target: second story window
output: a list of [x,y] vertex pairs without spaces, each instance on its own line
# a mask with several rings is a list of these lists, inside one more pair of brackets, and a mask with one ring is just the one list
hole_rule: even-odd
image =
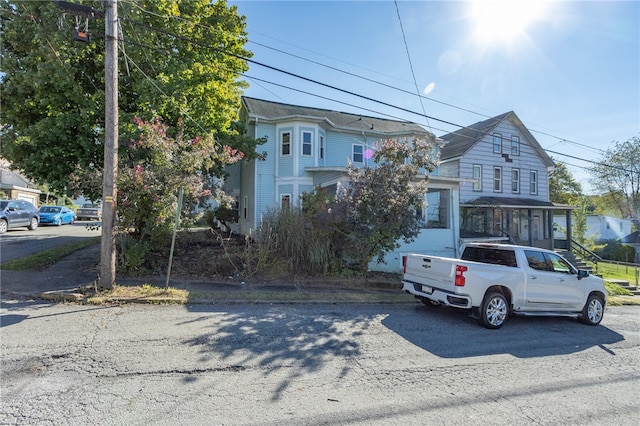
[[311,132],[303,132],[302,135],[302,155],[305,156],[311,156],[312,154],[312,136]]
[[325,136],[321,135],[319,137],[319,157],[320,159],[324,159],[324,148],[325,150],[324,143],[324,137]]
[[363,163],[364,161],[364,146],[362,145],[353,145],[352,160],[355,163]]
[[473,180],[474,178],[473,187],[473,191],[482,191],[482,165],[473,164]]
[[530,194],[533,195],[537,195],[538,193],[538,186],[537,171],[530,171]]
[[493,152],[496,153],[502,153],[502,135],[498,133],[494,133],[493,136]]
[[291,133],[289,132],[283,132],[281,135],[281,155],[283,156],[287,156],[291,154]]
[[519,193],[520,191],[520,170],[518,169],[512,169],[512,193]]
[[502,168],[500,167],[494,167],[494,175],[493,179],[494,183],[494,192],[502,192]]
[[520,155],[520,141],[518,136],[511,136],[511,155],[517,156]]

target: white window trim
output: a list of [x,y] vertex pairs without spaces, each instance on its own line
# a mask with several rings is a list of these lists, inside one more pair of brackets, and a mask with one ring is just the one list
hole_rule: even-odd
[[[492,136],[493,136],[492,143],[492,148],[493,152],[498,154],[502,154],[503,149],[502,144],[503,146],[502,134],[498,133],[493,133]],[[496,144],[495,139],[496,141],[496,137],[499,138],[499,144]],[[498,150],[496,150],[496,147],[498,147]]]
[[[360,163],[364,164],[364,160],[365,160],[364,156],[365,152],[365,149],[363,144],[352,144],[352,162],[356,163]],[[356,161],[355,158],[355,147],[360,147],[362,150],[362,152],[358,154],[362,156],[362,160],[360,161]]]
[[533,195],[537,195],[538,193],[538,172],[534,170],[530,170],[530,194]]
[[[280,156],[283,157],[287,157],[292,155],[293,145],[293,133],[290,129],[285,131],[281,131],[280,134]],[[289,134],[289,141],[288,143],[289,147],[289,151],[288,155],[283,153],[284,140],[284,136],[285,134]]]
[[[502,167],[494,167],[493,170],[493,186],[494,192],[500,193],[503,192],[502,187],[502,177],[503,179],[502,172]],[[496,171],[499,171],[499,179],[496,179]],[[496,183],[497,181],[499,187],[497,190],[496,187]]]
[[512,183],[512,193],[520,193],[520,182],[521,178],[520,169],[516,168],[513,168],[512,171],[511,181]]
[[[515,156],[519,156],[520,154],[520,148],[521,146],[520,141],[520,137],[516,135],[512,135],[511,138],[511,155]],[[515,151],[514,153],[514,149],[515,147]]]
[[[313,157],[313,132],[306,130],[305,130],[301,132],[301,155],[305,157]],[[305,154],[304,151],[305,142],[304,139],[305,134],[309,134],[310,138],[308,145],[309,145],[309,154]]]
[[[474,192],[482,192],[482,165],[480,164],[473,164],[472,172],[473,174],[473,178],[474,180],[472,188]],[[476,170],[480,170],[478,176],[476,176]]]

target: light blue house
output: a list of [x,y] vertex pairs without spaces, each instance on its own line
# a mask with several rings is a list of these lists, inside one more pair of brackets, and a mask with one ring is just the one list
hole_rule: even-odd
[[[245,160],[230,167],[224,190],[236,199],[238,207],[238,220],[234,231],[244,235],[251,235],[259,225],[264,213],[277,206],[298,206],[303,193],[313,191],[316,186],[330,189],[335,188],[339,182],[347,182],[347,164],[349,160],[356,166],[376,166],[370,159],[370,154],[377,141],[384,139],[412,138],[416,136],[436,139],[433,135],[417,124],[405,121],[387,119],[329,110],[292,105],[243,97],[240,118],[245,124],[248,135],[256,138],[267,137],[267,142],[258,149],[267,153],[264,160]],[[419,252],[450,256],[455,255],[459,241],[459,178],[454,176],[440,177],[437,170],[429,176],[428,208],[422,213],[425,227],[413,243],[404,245],[396,252],[387,254],[384,264],[371,264],[371,270],[400,272],[402,255],[408,252]]]

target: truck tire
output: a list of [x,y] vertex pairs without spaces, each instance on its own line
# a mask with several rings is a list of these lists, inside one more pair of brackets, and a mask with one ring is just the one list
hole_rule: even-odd
[[595,294],[591,294],[588,298],[583,310],[581,317],[581,321],[586,324],[594,326],[599,324],[603,318],[604,310],[604,305],[603,301],[601,297]]
[[480,323],[488,329],[500,329],[508,317],[508,304],[504,295],[498,292],[491,292],[486,295],[483,302],[480,313]]

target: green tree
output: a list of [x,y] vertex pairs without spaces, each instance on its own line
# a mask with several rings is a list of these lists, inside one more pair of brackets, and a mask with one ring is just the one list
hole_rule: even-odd
[[606,194],[618,211],[621,217],[638,221],[640,217],[640,137],[634,137],[624,142],[617,142],[603,154],[602,158],[590,168],[592,175],[592,183],[595,188]]
[[549,177],[549,183],[550,201],[554,203],[570,205],[576,203],[582,195],[582,187],[580,183],[576,181],[566,166],[565,163],[557,161],[554,158],[555,166]]
[[[2,96],[2,154],[34,181],[47,184],[54,190],[63,191],[73,173],[102,170],[104,134],[104,17],[99,13],[89,21],[90,43],[72,40],[72,27],[76,26],[75,15],[65,12],[54,1],[22,1],[0,0],[2,33],[1,42],[2,75],[0,81]],[[119,64],[119,100],[121,157],[128,157],[128,143],[137,130],[133,118],[137,116],[149,121],[159,116],[170,129],[181,129],[187,139],[206,134],[251,156],[254,150],[249,139],[240,137],[232,124],[236,119],[240,96],[247,84],[239,78],[248,68],[246,60],[252,54],[243,48],[247,40],[244,17],[238,16],[236,7],[227,5],[225,1],[195,0],[139,0],[134,2],[118,2],[121,25]],[[102,12],[102,1],[86,0],[78,3]],[[212,165],[218,172],[224,165]],[[96,192],[88,185],[87,192]]]
[[422,225],[422,221],[415,212],[423,210],[428,187],[428,172],[433,171],[438,163],[432,140],[416,138],[411,141],[386,139],[378,143],[373,158],[376,166],[357,168],[352,163],[348,165],[349,183],[338,190],[335,202],[331,204],[332,215],[343,239],[343,256],[354,262],[362,273],[366,274],[370,260],[376,258],[381,263],[386,253],[399,247],[399,240],[410,243],[418,234]]

